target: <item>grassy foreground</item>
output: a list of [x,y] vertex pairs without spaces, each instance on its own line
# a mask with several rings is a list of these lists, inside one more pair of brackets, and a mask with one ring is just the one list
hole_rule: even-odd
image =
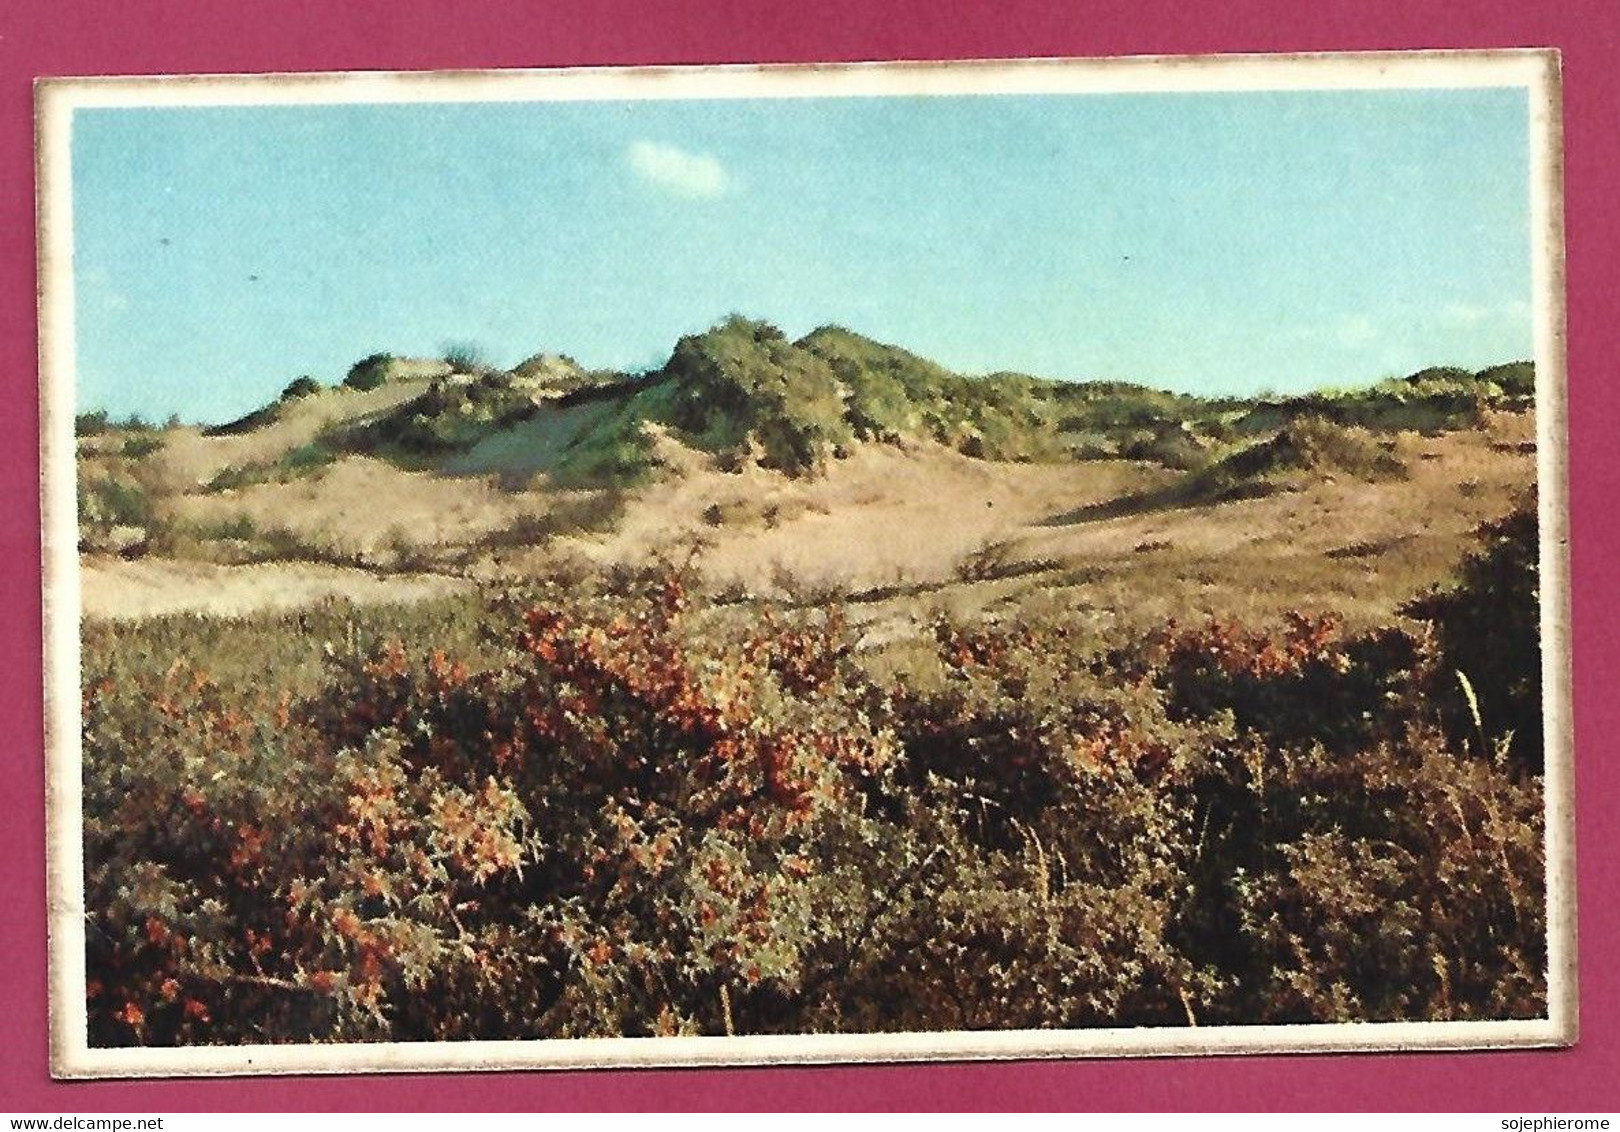
[[1534,1017],[1546,1011],[1535,518],[1529,509],[1489,528],[1453,588],[1424,597],[1385,627],[1352,633],[1331,613],[1294,613],[1275,625],[1171,624],[1127,641],[1100,639],[1064,612],[1004,625],[934,622],[925,649],[858,651],[838,609],[711,603],[669,571],[397,608],[328,607],[236,621],[185,616],[85,626],[83,667],[88,983],[91,1045],[934,1030]]

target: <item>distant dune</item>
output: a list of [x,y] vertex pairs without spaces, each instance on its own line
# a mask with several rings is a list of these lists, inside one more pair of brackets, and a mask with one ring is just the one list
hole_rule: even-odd
[[1475,373],[1437,368],[1367,389],[1283,399],[1202,399],[1116,382],[1065,384],[1011,373],[974,379],[836,327],[789,342],[767,324],[735,319],[679,343],[665,368],[645,376],[587,372],[559,355],[539,354],[511,372],[404,359],[373,362],[375,387],[364,391],[296,382],[280,400],[220,429],[97,430],[80,444],[85,610],[91,616],[134,616],[181,607],[227,612],[343,596],[363,601],[409,600],[444,592],[450,578],[543,577],[565,559],[600,569],[684,556],[714,590],[771,595],[866,594],[868,605],[916,600],[925,591],[954,606],[987,609],[1017,599],[1021,577],[1131,618],[1228,609],[1266,611],[1314,600],[1378,619],[1461,559],[1475,525],[1502,514],[1534,485],[1533,369],[1522,363]]

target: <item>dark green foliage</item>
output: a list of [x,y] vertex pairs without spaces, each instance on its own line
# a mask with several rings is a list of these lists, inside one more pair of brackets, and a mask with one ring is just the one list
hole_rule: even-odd
[[528,392],[516,387],[511,373],[491,372],[467,379],[436,379],[426,392],[357,427],[332,433],[327,441],[353,451],[399,456],[411,460],[467,450],[490,434],[528,418],[536,408]]
[[255,431],[275,423],[281,419],[284,404],[286,400],[285,396],[280,400],[261,407],[241,417],[219,425],[209,427],[203,430],[203,436],[216,437],[239,435]]
[[141,459],[162,449],[164,442],[161,436],[152,432],[141,432],[126,438],[120,450],[121,455],[130,459]]
[[304,474],[323,467],[332,462],[334,455],[329,446],[319,441],[291,448],[278,463],[279,468],[289,477]]
[[75,435],[79,437],[97,436],[113,431],[148,432],[153,430],[153,426],[139,414],[132,414],[121,420],[113,420],[106,410],[96,410],[75,415]]
[[1415,372],[1402,379],[1407,385],[1419,387],[1439,387],[1466,384],[1474,381],[1475,375],[1469,370],[1454,366],[1433,366]]
[[1176,424],[1198,420],[1222,408],[1221,403],[1208,401],[1189,395],[1151,389],[1130,383],[1113,381],[1078,382],[1055,390],[1063,413],[1058,425],[1065,432],[1096,432],[1116,434],[1131,430],[1154,429],[1168,423]]
[[668,384],[657,389],[661,402],[657,419],[666,420],[698,447],[740,458],[751,441],[759,446],[763,464],[790,472],[812,471],[828,458],[834,448],[851,440],[837,377],[822,359],[789,343],[775,327],[735,316],[706,333],[681,339],[662,373]]
[[144,527],[153,521],[155,512],[150,495],[140,484],[124,479],[108,476],[80,482],[78,492],[78,515],[81,528],[107,528],[115,526]]
[[196,532],[197,536],[205,540],[220,540],[245,542],[254,539],[258,533],[258,527],[250,515],[239,514],[210,524],[200,525]]
[[1403,477],[1406,471],[1399,459],[1365,432],[1349,428],[1319,418],[1301,417],[1288,424],[1270,439],[1237,451],[1213,466],[1200,482],[1201,491],[1213,499],[1258,494],[1288,485],[1291,473],[1342,473],[1369,480]]
[[848,389],[848,418],[857,437],[890,440],[922,436],[981,458],[1012,460],[1048,458],[1057,454],[1051,405],[1062,384],[1015,374],[999,374],[981,378],[964,377],[900,348],[882,344],[838,327],[822,327],[801,340],[798,346],[824,360]]
[[1545,1012],[1545,917],[1541,879],[1542,799],[1539,781],[1518,781],[1487,763],[1460,759],[1434,732],[1415,727],[1400,739],[1337,757],[1320,748],[1254,753],[1243,766],[1199,785],[1205,846],[1189,901],[1179,910],[1171,938],[1207,940],[1217,982],[1232,990],[1207,1018],[1235,1024],[1251,1020],[1246,1001],[1258,992],[1268,1003],[1267,1017],[1281,1023],[1347,1019],[1471,1019],[1539,1017]]
[[1187,462],[1193,464],[1190,474],[1162,488],[1126,496],[1071,513],[1071,519],[1103,519],[1148,511],[1187,507],[1206,503],[1258,498],[1319,483],[1322,475],[1346,475],[1370,481],[1404,477],[1408,470],[1393,452],[1393,441],[1381,441],[1364,430],[1344,427],[1313,416],[1303,416],[1281,427],[1272,437],[1231,451],[1216,460],[1183,433],[1180,440],[1188,446]]
[[1174,470],[1193,471],[1207,466],[1212,458],[1211,452],[1212,442],[1200,436],[1194,428],[1183,422],[1159,426],[1131,440],[1118,450],[1118,454],[1129,459],[1152,462]]
[[481,348],[474,343],[468,342],[457,342],[447,345],[442,358],[454,373],[473,375],[487,372]]
[[1534,364],[1528,361],[1519,361],[1486,368],[1475,375],[1478,381],[1495,385],[1508,397],[1529,399],[1534,397],[1536,380]]
[[392,354],[378,352],[367,356],[354,364],[348,372],[343,381],[343,386],[360,391],[368,391],[379,387],[387,380],[390,364],[395,360]]
[[280,483],[310,475],[330,465],[338,457],[329,441],[317,440],[291,449],[272,462],[228,467],[215,475],[206,486],[208,491],[235,490],[261,483]]
[[[1429,692],[1442,709],[1454,742],[1490,754],[1498,747],[1517,764],[1539,773],[1544,757],[1541,685],[1539,546],[1537,512],[1532,502],[1478,531],[1484,547],[1465,563],[1457,586],[1424,596],[1406,607],[1407,615],[1433,623],[1438,643],[1453,668],[1438,675]],[[1463,673],[1476,700],[1480,719],[1477,724],[1465,690],[1454,674]]]
[[295,379],[287,385],[280,395],[280,400],[284,402],[298,399],[315,394],[320,392],[322,388],[319,382],[306,374]]
[[612,407],[574,440],[551,470],[554,481],[561,486],[621,488],[645,482],[653,473],[653,447],[645,427],[647,420],[637,411],[641,406],[637,397]]
[[106,410],[98,410],[91,412],[76,414],[74,431],[76,436],[81,437],[101,435],[108,431],[112,426],[109,420],[109,415]]
[[1264,430],[1279,411],[1286,417],[1306,412],[1343,426],[1355,426],[1377,431],[1410,430],[1431,433],[1476,426],[1489,409],[1521,410],[1529,407],[1534,393],[1534,364],[1517,362],[1472,373],[1459,367],[1432,367],[1407,376],[1378,383],[1368,389],[1331,393],[1312,393],[1277,404],[1262,406],[1238,425],[1246,431]]
[[1258,735],[1274,748],[1321,744],[1330,751],[1346,753],[1398,737],[1409,721],[1420,713],[1418,677],[1434,670],[1435,658],[1425,641],[1400,628],[1391,628],[1346,641],[1338,618],[1329,615],[1309,616],[1291,614],[1280,631],[1254,632],[1230,621],[1215,620],[1195,629],[1170,628],[1150,637],[1145,646],[1118,660],[1123,672],[1144,661],[1144,670],[1164,692],[1167,711],[1177,718],[1206,717],[1228,710],[1240,728]]

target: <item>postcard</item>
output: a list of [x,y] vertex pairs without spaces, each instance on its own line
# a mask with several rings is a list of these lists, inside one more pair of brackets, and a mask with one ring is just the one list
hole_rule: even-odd
[[1576,1039],[1558,56],[1530,51],[534,71],[45,79],[38,88],[53,1071],[64,1078],[1567,1046]]

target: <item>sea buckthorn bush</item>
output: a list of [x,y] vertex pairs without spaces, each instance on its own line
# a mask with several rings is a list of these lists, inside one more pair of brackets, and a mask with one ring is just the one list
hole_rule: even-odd
[[[889,1031],[1530,1017],[1546,1011],[1541,776],[1500,744],[1484,750],[1435,693],[1454,678],[1457,625],[1483,568],[1471,563],[1441,616],[1352,635],[1332,615],[1299,613],[1274,626],[1174,625],[1122,646],[1060,615],[1039,623],[936,622],[925,667],[899,676],[863,655],[840,610],[709,603],[672,572],[604,588],[556,586],[485,609],[481,637],[460,621],[423,620],[406,644],[360,614],[340,632],[330,612],[296,626],[299,640],[327,638],[320,664],[283,689],[242,661],[216,680],[196,660],[234,647],[219,630],[87,631],[83,699],[89,1039],[102,1045]],[[272,656],[295,627],[278,621],[256,646]],[[172,663],[131,662],[161,642]]]

